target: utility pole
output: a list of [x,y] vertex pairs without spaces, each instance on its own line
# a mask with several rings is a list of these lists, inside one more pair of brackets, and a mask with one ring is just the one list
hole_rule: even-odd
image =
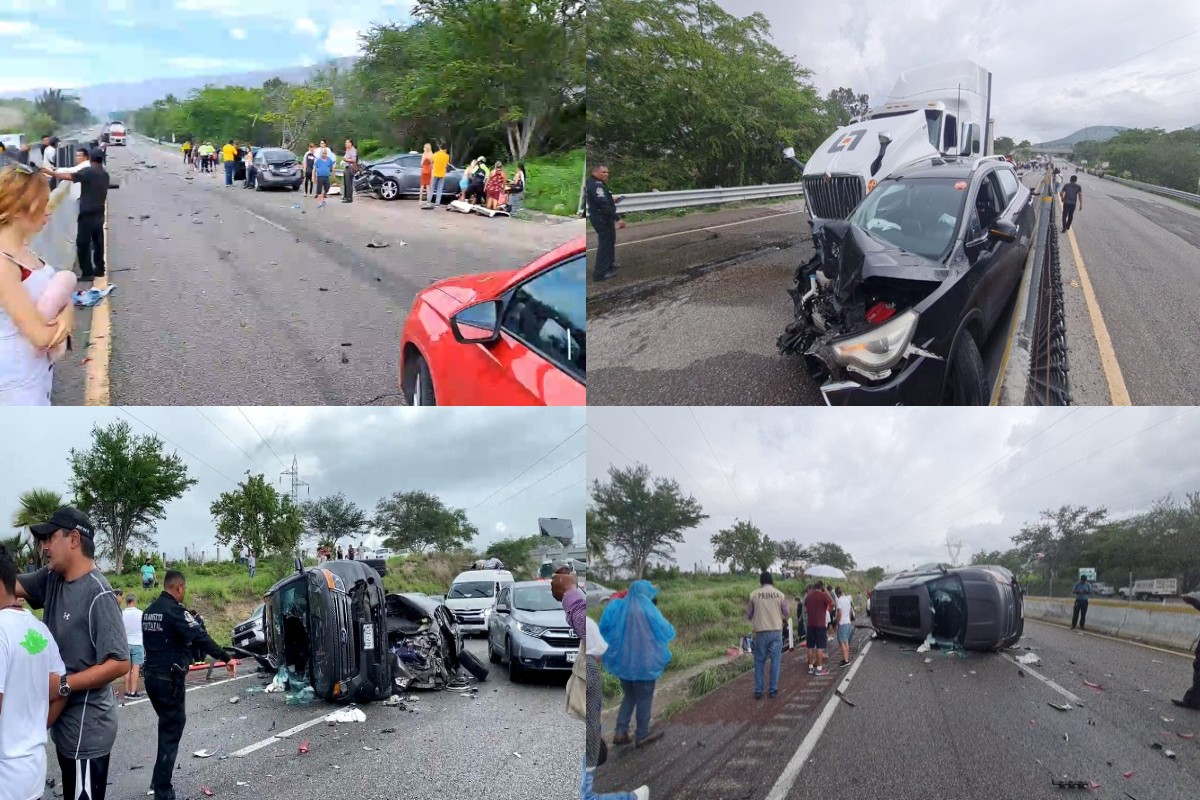
[[281,472],[281,476],[290,476],[291,480],[290,497],[293,505],[299,505],[299,488],[303,486],[310,490],[310,484],[299,479],[298,461],[295,455],[294,455],[291,469]]

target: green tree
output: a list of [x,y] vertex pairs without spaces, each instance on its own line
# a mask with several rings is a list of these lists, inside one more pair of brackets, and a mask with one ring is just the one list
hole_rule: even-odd
[[532,554],[535,548],[544,543],[543,537],[538,536],[529,536],[525,537],[505,539],[491,544],[486,549],[486,555],[500,560],[509,568],[521,575],[532,575]]
[[811,545],[808,549],[812,563],[832,566],[848,572],[855,568],[855,561],[841,546],[835,543],[821,542]]
[[994,146],[994,152],[998,154],[1010,154],[1016,149],[1016,145],[1013,139],[1009,137],[996,137],[993,142]]
[[710,540],[714,550],[714,558],[719,562],[729,562],[731,572],[747,572],[753,570],[766,570],[776,559],[776,545],[756,526],[749,522],[738,520],[731,527],[719,530]]
[[974,554],[971,559],[970,564],[975,565],[998,565],[1006,568],[1019,578],[1027,573],[1029,566],[1028,561],[1022,552],[1018,549],[1010,549],[1005,551],[986,551],[982,550]]
[[113,558],[117,571],[121,570],[127,548],[132,544],[155,547],[156,523],[165,517],[166,504],[180,497],[198,481],[189,476],[186,464],[178,454],[165,454],[163,442],[155,435],[133,436],[128,422],[120,419],[104,428],[95,425],[92,432],[92,446],[85,450],[70,449],[71,480],[70,487],[78,507],[90,516],[96,529],[100,553]]
[[[35,488],[22,492],[18,497],[18,508],[13,513],[11,521],[13,527],[20,530],[47,521],[56,510],[66,504],[61,493],[48,489]],[[32,536],[26,536],[22,531],[15,536],[9,538],[6,543],[10,551],[19,556],[28,553],[40,567],[43,558],[41,548],[35,546]]]
[[779,561],[786,563],[797,563],[809,560],[810,555],[804,547],[794,540],[776,541],[776,554]]
[[586,540],[587,551],[589,559],[604,561],[607,554],[608,542],[610,532],[604,520],[600,518],[593,509],[588,509],[586,513],[586,523],[587,527]]
[[222,493],[209,507],[216,526],[216,540],[219,544],[248,547],[258,556],[273,553],[286,554],[294,552],[298,546],[304,531],[305,520],[300,508],[292,504],[291,499],[266,482],[264,474],[250,476],[239,484],[236,490]]
[[846,126],[850,123],[851,119],[859,117],[869,110],[869,97],[865,94],[856,94],[850,87],[840,87],[829,92],[825,100],[825,110],[834,123],[834,128]]
[[310,134],[316,122],[322,114],[335,106],[332,90],[325,88],[315,88],[303,86],[285,87],[271,95],[268,101],[271,110],[261,115],[262,120],[279,128],[281,135],[281,147],[291,148],[293,144]]
[[588,518],[589,536],[596,525],[607,534],[609,547],[617,556],[616,565],[628,567],[640,580],[652,558],[672,559],[674,544],[683,542],[683,532],[694,527],[707,518],[698,502],[690,496],[684,497],[677,482],[670,479],[652,477],[648,467],[638,464],[624,469],[610,466],[607,481],[593,480],[591,490],[591,513]]
[[437,495],[421,490],[414,490],[406,492],[397,492],[378,501],[375,512],[374,525],[378,533],[384,537],[384,546],[420,553],[432,548],[437,551],[447,552],[465,547],[479,532],[467,518],[465,509],[448,508]]
[[883,580],[885,576],[885,571],[883,567],[878,566],[874,566],[867,569],[864,573],[864,575],[869,582],[873,585]]
[[1040,564],[1048,577],[1051,570],[1064,575],[1082,564],[1077,563],[1087,541],[1105,521],[1108,512],[1103,508],[1091,509],[1081,506],[1062,505],[1058,510],[1043,510],[1038,521],[1024,526],[1012,539],[1026,563]]
[[362,536],[370,523],[367,514],[354,503],[346,498],[343,493],[339,492],[316,500],[301,503],[300,508],[305,524],[305,534],[316,541],[318,546],[335,546],[341,538]]

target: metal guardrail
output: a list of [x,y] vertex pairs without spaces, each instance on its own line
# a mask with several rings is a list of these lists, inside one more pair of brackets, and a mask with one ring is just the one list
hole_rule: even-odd
[[1035,272],[1032,278],[1028,312],[1024,321],[1029,350],[1029,369],[1025,397],[1025,405],[1042,406],[1063,406],[1071,404],[1065,309],[1062,281],[1056,209],[1058,205],[1057,198],[1053,197],[1039,220],[1038,254],[1035,258]]
[[1200,205],[1200,194],[1195,194],[1183,191],[1127,179],[1107,175],[1103,178],[1159,195],[1181,200]]
[[742,187],[686,190],[625,194],[617,209],[622,213],[664,210],[750,200],[767,199],[779,197],[802,196],[804,192],[802,183],[770,184]]

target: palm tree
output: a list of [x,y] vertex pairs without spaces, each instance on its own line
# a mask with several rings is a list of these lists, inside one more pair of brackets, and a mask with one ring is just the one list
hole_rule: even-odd
[[[12,527],[22,529],[45,522],[59,508],[65,504],[61,494],[52,490],[35,488],[21,493],[18,499],[21,507],[12,515]],[[19,531],[15,536],[0,542],[9,547],[10,551],[20,556],[25,550],[29,550],[40,566],[41,556],[40,548],[35,547],[31,538],[26,537],[23,531]]]

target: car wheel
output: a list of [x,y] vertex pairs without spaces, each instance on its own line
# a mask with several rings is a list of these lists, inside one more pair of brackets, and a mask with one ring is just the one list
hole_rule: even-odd
[[499,664],[503,661],[500,655],[494,648],[489,634],[487,642],[487,645],[489,660],[492,664]]
[[963,332],[958,342],[948,372],[943,400],[948,405],[982,406],[988,404],[990,397],[988,382],[978,347],[970,334]]
[[383,181],[379,188],[379,194],[382,199],[389,200],[396,200],[400,194],[400,186],[394,179],[388,178]]
[[514,683],[521,683],[524,679],[526,671],[513,651],[511,647],[506,645],[508,653],[508,668],[510,681]]
[[462,666],[475,677],[478,681],[482,682],[486,681],[490,670],[472,653],[464,649],[459,653],[459,660]]
[[402,386],[405,399],[409,406],[436,406],[436,397],[428,365],[424,359],[419,353],[414,351],[410,357],[405,361],[405,373],[402,377]]

